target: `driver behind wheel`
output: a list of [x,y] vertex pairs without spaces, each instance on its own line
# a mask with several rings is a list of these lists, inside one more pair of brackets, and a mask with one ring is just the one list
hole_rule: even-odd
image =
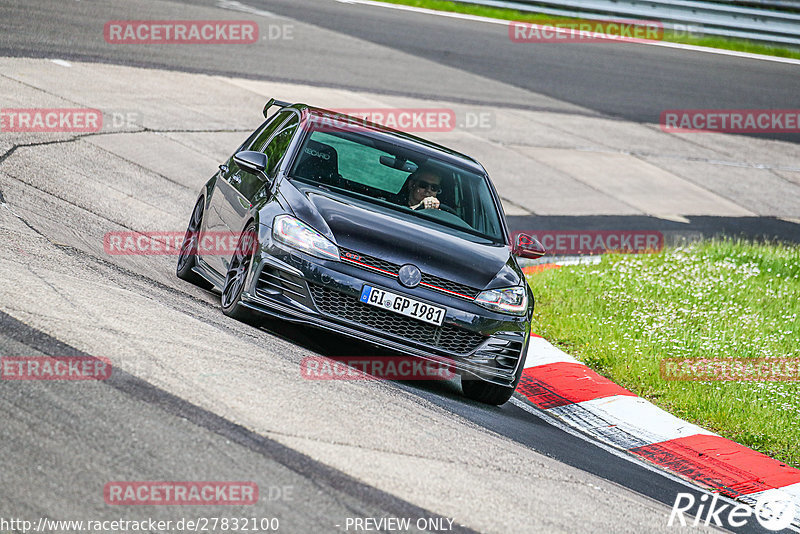
[[421,168],[414,172],[409,179],[409,184],[407,204],[411,209],[439,209],[440,202],[436,196],[442,191],[441,184],[441,177],[430,169]]

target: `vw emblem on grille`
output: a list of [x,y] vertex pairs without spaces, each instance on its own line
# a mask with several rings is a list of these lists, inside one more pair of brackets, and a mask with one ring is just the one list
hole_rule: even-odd
[[406,264],[401,267],[398,273],[399,282],[404,286],[409,288],[413,288],[419,285],[422,276],[420,270],[415,266],[411,264]]

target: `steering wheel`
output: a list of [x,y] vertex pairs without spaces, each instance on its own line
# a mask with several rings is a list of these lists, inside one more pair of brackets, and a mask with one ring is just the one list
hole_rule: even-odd
[[[440,203],[438,209],[452,214],[460,218],[458,214],[453,208],[442,203]],[[425,211],[429,210],[433,211],[437,210],[437,208],[422,208],[421,211]]]

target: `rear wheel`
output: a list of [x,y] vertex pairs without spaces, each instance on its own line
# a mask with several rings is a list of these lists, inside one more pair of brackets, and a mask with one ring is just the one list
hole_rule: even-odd
[[201,230],[204,211],[204,198],[201,196],[198,200],[192,213],[188,227],[179,254],[176,270],[176,275],[182,279],[203,288],[209,289],[213,286],[210,283],[193,271],[196,264],[196,260],[198,251],[199,234]]
[[241,295],[244,289],[252,260],[256,248],[257,236],[255,224],[250,223],[241,234],[237,247],[231,259],[221,297],[222,312],[226,315],[245,322],[252,322],[254,317],[253,313],[241,303]]

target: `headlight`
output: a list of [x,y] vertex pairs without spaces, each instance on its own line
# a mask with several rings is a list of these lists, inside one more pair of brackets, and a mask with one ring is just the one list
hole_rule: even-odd
[[527,311],[527,292],[525,286],[518,286],[508,288],[489,290],[482,291],[476,298],[474,302],[490,310],[518,315],[525,315]]
[[338,248],[329,240],[321,234],[301,221],[290,216],[286,215],[280,215],[275,218],[272,230],[272,237],[277,241],[316,257],[332,260],[340,260]]

